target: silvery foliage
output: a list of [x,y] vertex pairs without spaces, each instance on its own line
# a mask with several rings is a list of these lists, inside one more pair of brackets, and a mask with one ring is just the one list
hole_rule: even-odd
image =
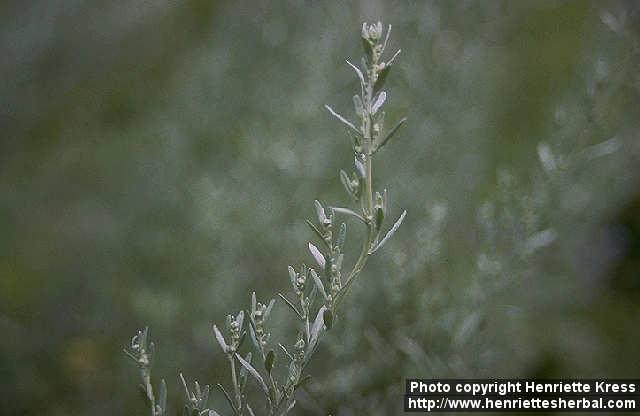
[[[384,373],[387,380],[394,380],[415,372],[428,376],[467,377],[471,374],[488,374],[530,371],[530,364],[515,354],[505,355],[505,348],[517,348],[531,355],[549,347],[535,344],[538,334],[515,340],[513,328],[525,328],[524,319],[531,319],[519,296],[548,297],[551,288],[563,294],[575,288],[574,276],[566,272],[548,273],[547,264],[554,251],[562,253],[578,227],[600,221],[602,211],[608,209],[612,197],[605,192],[612,184],[611,178],[622,173],[624,167],[614,167],[622,158],[620,152],[633,152],[635,136],[621,132],[619,126],[607,127],[599,122],[598,111],[608,108],[610,97],[628,86],[620,83],[632,65],[598,58],[584,68],[584,89],[571,89],[569,97],[558,101],[548,120],[554,134],[538,142],[525,175],[508,165],[497,169],[494,190],[474,208],[476,242],[464,276],[454,271],[430,280],[423,292],[409,302],[406,298],[389,296],[385,311],[390,320],[384,324],[393,328],[391,335],[379,331],[373,326],[364,329],[362,337],[371,351],[357,350],[358,360],[349,360],[355,353],[340,345],[340,351],[334,353],[345,365],[332,370],[332,377],[341,379],[342,383],[369,392],[365,399],[335,404],[336,413],[382,415],[391,414],[394,403],[386,398],[400,391],[397,385],[380,383],[377,374]],[[427,213],[415,228],[417,242],[425,247],[403,266],[405,270],[389,281],[397,293],[415,290],[414,279],[426,270],[442,271],[453,254],[446,252],[447,201],[426,206]],[[600,14],[601,22],[619,36],[624,35],[624,13],[605,11]],[[538,294],[526,289],[517,289],[528,281],[543,289]],[[508,338],[508,347],[496,344],[498,330],[503,339]],[[545,330],[552,331],[563,323],[545,322]],[[421,315],[437,314],[438,319],[406,319]],[[339,385],[331,390],[339,402],[343,393]],[[453,279],[463,280],[465,290],[451,290],[457,283]],[[620,73],[608,73],[607,68],[615,66]],[[439,254],[439,242],[444,242],[443,253]],[[573,109],[566,102],[580,102]],[[535,310],[539,319],[546,312]],[[586,122],[570,122],[572,117]],[[565,299],[570,306],[575,299]]]
[[[400,49],[387,60],[382,60],[391,30],[390,24],[385,33],[381,22],[373,24],[363,24],[361,36],[365,54],[360,67],[348,61],[360,81],[360,93],[353,97],[355,112],[359,122],[355,124],[326,105],[326,109],[346,127],[352,140],[354,155],[354,173],[340,172],[340,180],[356,208],[325,206],[318,200],[314,201],[317,221],[306,221],[319,243],[308,242],[308,250],[313,260],[312,265],[302,264],[297,268],[289,265],[288,270],[292,293],[289,297],[279,292],[278,297],[288,306],[297,321],[295,343],[289,346],[279,343],[275,349],[266,325],[276,299],[259,303],[254,292],[251,296],[250,310],[227,316],[225,329],[213,324],[213,335],[228,360],[231,376],[231,390],[217,383],[235,416],[263,414],[249,404],[246,392],[249,378],[265,397],[265,412],[270,415],[285,415],[296,405],[295,392],[306,384],[311,377],[304,370],[315,352],[324,333],[332,327],[341,302],[371,255],[381,248],[397,231],[406,215],[405,210],[387,230],[384,225],[387,218],[389,197],[386,189],[374,192],[372,176],[372,161],[375,154],[387,144],[407,118],[403,118],[390,128],[385,130],[383,108],[388,94],[382,88]],[[138,364],[143,380],[142,389],[153,416],[166,415],[166,383],[161,381],[159,399],[155,398],[151,380],[151,362],[153,347],[146,328],[133,338],[130,349],[124,351]],[[366,229],[360,253],[351,270],[343,276],[344,247],[346,238],[346,223],[337,221],[338,216],[353,217]],[[186,397],[184,415],[220,415],[208,406],[209,385],[203,387],[195,380],[193,390],[189,386],[181,373],[180,378]],[[277,362],[282,362],[286,377],[278,381],[274,371]],[[240,353],[248,334],[254,348],[254,352]]]

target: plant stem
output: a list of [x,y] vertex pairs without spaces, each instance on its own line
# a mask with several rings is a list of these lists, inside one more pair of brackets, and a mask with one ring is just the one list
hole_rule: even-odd
[[232,382],[234,386],[234,390],[236,398],[236,415],[242,416],[243,412],[242,407],[242,399],[237,379],[235,364],[234,357],[230,354],[228,354],[228,358],[230,363],[232,375]]

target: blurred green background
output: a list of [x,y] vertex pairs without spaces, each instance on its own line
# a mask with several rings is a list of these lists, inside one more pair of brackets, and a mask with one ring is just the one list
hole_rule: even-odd
[[[336,325],[323,342],[310,371],[315,378],[298,400],[295,415],[401,415],[405,377],[637,377],[640,372],[637,337],[640,298],[640,3],[634,1],[365,1],[343,2],[285,1],[5,1],[0,3],[0,413],[9,415],[146,414],[136,391],[139,375],[121,350],[138,328],[149,325],[158,350],[154,378],[167,378],[172,406],[182,405],[177,372],[210,384],[228,379],[226,361],[213,340],[211,324],[248,305],[250,290],[263,298],[288,289],[287,265],[309,260],[305,247],[310,235],[303,220],[312,217],[314,198],[339,206],[347,202],[336,173],[351,166],[348,137],[322,107],[325,102],[347,115],[359,85],[343,59],[360,60],[360,22],[381,20],[394,25],[390,48],[403,50],[388,82],[388,121],[407,115],[410,121],[376,161],[376,185],[389,189],[394,216],[407,209],[407,219],[392,241],[367,266]],[[279,304],[275,309],[276,334],[290,329],[287,309]],[[211,405],[226,414],[225,402],[216,392]],[[357,224],[349,223],[351,242],[357,241]]]

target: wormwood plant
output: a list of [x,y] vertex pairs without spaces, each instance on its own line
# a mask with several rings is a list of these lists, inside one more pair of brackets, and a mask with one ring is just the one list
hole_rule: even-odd
[[[362,27],[362,42],[365,52],[361,68],[348,61],[360,81],[360,93],[353,97],[355,111],[360,126],[354,124],[327,105],[326,109],[346,127],[352,140],[354,156],[354,171],[350,174],[340,170],[340,179],[355,208],[326,206],[315,200],[317,223],[306,221],[317,238],[318,244],[308,242],[308,248],[314,262],[313,267],[303,263],[297,268],[289,265],[288,270],[292,292],[287,296],[279,292],[278,297],[290,308],[295,321],[295,341],[293,345],[271,342],[267,323],[276,299],[259,303],[254,292],[251,296],[250,310],[227,316],[225,328],[221,330],[217,325],[213,325],[213,333],[229,364],[231,377],[231,388],[217,384],[229,404],[233,415],[285,415],[296,405],[295,394],[311,377],[304,372],[325,332],[331,328],[342,302],[371,255],[380,249],[398,229],[406,214],[405,210],[387,232],[383,233],[389,198],[386,190],[374,192],[372,159],[382,147],[386,145],[406,119],[402,119],[390,129],[384,129],[384,105],[388,94],[382,88],[400,49],[387,61],[383,60],[391,29],[389,25],[383,40],[383,25],[379,22],[371,25],[364,23]],[[146,327],[135,335],[125,353],[137,363],[142,380],[141,390],[153,416],[167,415],[167,389],[165,381],[161,381],[156,393],[150,375],[155,344],[149,340],[149,332]],[[337,221],[338,216],[352,216],[366,229],[360,252],[351,269],[343,274],[344,247],[346,236],[346,223]],[[209,385],[201,386],[196,380],[191,387],[180,373],[180,378],[186,399],[184,415],[220,415],[209,406]],[[250,404],[245,391],[250,378],[264,395],[264,411],[257,411],[262,405]],[[253,345],[253,352],[242,352],[247,333]],[[276,374],[276,362],[283,362],[283,378],[279,379]]]

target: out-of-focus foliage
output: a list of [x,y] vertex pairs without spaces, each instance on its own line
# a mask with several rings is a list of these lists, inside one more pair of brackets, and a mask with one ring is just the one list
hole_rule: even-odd
[[[120,350],[137,328],[149,324],[156,344],[154,374],[167,380],[170,402],[177,406],[182,393],[178,370],[209,385],[227,377],[224,357],[216,347],[209,325],[248,302],[250,287],[264,299],[288,286],[287,264],[304,256],[309,235],[302,218],[313,216],[313,199],[335,201],[343,190],[333,173],[353,162],[322,103],[347,103],[357,86],[341,57],[358,57],[359,22],[383,20],[394,25],[392,48],[402,44],[403,56],[389,82],[393,104],[389,119],[408,114],[406,126],[386,148],[376,176],[410,212],[402,228],[353,288],[349,304],[319,350],[312,383],[299,398],[297,414],[399,414],[405,377],[528,376],[636,376],[640,371],[635,335],[640,304],[640,140],[640,9],[635,1],[285,2],[233,1],[82,2],[72,1],[7,1],[0,5],[0,231],[0,411],[4,414],[132,414],[146,411],[135,392],[136,375]],[[272,321],[284,322],[285,306],[274,306]],[[213,404],[225,400],[216,392],[211,393]]]

